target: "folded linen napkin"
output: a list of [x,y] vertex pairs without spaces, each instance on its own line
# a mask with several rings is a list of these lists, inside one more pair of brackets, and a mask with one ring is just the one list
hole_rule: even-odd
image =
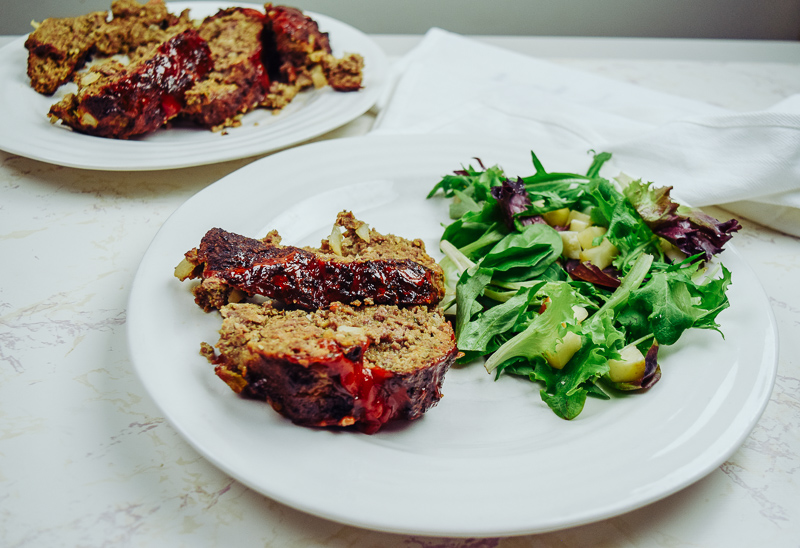
[[610,167],[661,186],[674,186],[674,195],[694,206],[718,205],[740,216],[800,237],[800,95],[793,96],[765,111],[740,113],[558,65],[485,44],[438,29],[431,29],[420,44],[395,66],[396,80],[380,103],[373,134],[428,133],[492,136],[529,142],[534,151],[537,143],[577,150],[609,151],[614,155]]

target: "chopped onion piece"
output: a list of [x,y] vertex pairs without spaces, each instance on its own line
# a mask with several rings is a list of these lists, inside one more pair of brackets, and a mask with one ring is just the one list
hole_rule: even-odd
[[366,223],[362,223],[356,228],[355,233],[363,240],[367,243],[371,242],[370,241],[370,231],[369,227]]
[[328,239],[329,244],[334,253],[339,256],[343,256],[342,249],[342,235],[338,226],[334,225],[330,235]]

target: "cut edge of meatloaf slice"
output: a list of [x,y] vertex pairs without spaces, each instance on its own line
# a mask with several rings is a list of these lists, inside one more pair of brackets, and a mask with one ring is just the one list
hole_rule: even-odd
[[298,9],[286,6],[276,6],[268,2],[265,6],[266,21],[263,39],[265,46],[265,61],[272,84],[261,106],[277,110],[281,109],[288,105],[299,92],[310,87],[321,88],[327,85],[337,91],[356,91],[362,88],[364,60],[360,54],[348,53],[339,59],[333,56],[330,44],[328,33],[320,31],[318,23]]
[[205,19],[198,28],[198,34],[208,42],[215,68],[187,91],[185,108],[180,115],[201,126],[216,130],[225,127],[240,125],[239,117],[262,104],[270,86],[270,81],[263,59],[262,37],[265,17],[261,12],[246,8],[229,8]]
[[95,54],[106,56],[121,54],[133,55],[136,51],[149,49],[191,26],[187,11],[178,16],[169,13],[163,0],[152,0],[144,5],[132,0],[115,0],[111,6],[111,12],[99,11],[75,17],[57,18],[48,18],[35,25],[35,30],[26,38],[25,46],[28,51],[27,70],[33,89],[42,94],[51,95],[62,85],[72,80],[76,72],[82,68],[87,60]]
[[92,135],[121,139],[129,139],[155,130],[179,114],[183,108],[186,91],[213,67],[208,44],[192,29],[182,32],[157,47],[152,54],[128,65],[112,62],[94,66],[81,78],[78,92],[66,95],[63,100],[51,107],[49,114],[51,122],[55,124],[58,120],[77,131]]
[[[341,212],[338,217],[330,238],[324,241],[319,249],[280,245],[280,235],[273,231],[260,241],[216,228],[208,231],[198,247],[187,252],[175,271],[175,276],[182,280],[201,279],[192,289],[196,303],[208,312],[231,302],[238,302],[257,295],[272,299],[285,306],[310,310],[325,308],[335,301],[353,304],[392,304],[404,306],[437,304],[444,296],[445,290],[443,269],[426,253],[424,242],[418,239],[410,240],[392,235],[384,236],[353,217],[352,212]],[[346,228],[342,235],[340,227]]]
[[63,84],[69,81],[77,70],[83,66],[94,45],[93,34],[95,29],[102,25],[106,20],[107,12],[93,12],[79,17],[67,18],[48,18],[37,25],[35,29],[28,37],[24,45],[28,51],[27,74],[34,90],[42,94],[51,95]]
[[440,400],[443,377],[456,359],[457,351],[452,327],[440,311],[421,307],[371,306],[355,308],[338,303],[327,309],[310,312],[298,310],[277,310],[267,303],[261,305],[244,303],[228,305],[221,310],[223,320],[216,348],[204,342],[200,350],[215,366],[215,373],[237,393],[247,398],[268,402],[278,412],[296,424],[316,427],[353,426],[367,433],[375,433],[387,422],[394,419],[415,420]]

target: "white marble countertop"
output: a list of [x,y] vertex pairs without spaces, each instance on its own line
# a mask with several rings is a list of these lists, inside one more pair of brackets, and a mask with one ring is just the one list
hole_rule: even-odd
[[[440,539],[379,533],[337,524],[293,510],[256,493],[225,475],[197,454],[163,418],[132,371],[125,334],[126,300],[140,259],[162,222],[192,194],[254,159],[164,172],[112,173],[63,168],[0,152],[0,545],[8,547],[71,546],[360,546],[447,548],[538,546],[667,546],[671,547],[798,546],[800,523],[795,516],[800,503],[800,294],[800,241],[748,222],[733,241],[763,283],[778,322],[781,345],[777,383],[764,415],[744,444],[730,459],[699,482],[656,503],[618,517],[572,529],[528,537],[493,539]],[[800,90],[800,43],[542,38],[482,38],[500,45],[589,71],[738,110],[766,107]],[[420,37],[376,36],[391,56],[406,52]],[[367,133],[375,116],[372,112],[323,138]]]

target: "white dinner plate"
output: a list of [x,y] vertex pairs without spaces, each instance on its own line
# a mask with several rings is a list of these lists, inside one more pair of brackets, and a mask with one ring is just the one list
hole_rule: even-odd
[[[213,367],[198,353],[200,342],[216,343],[221,320],[217,312],[207,314],[194,304],[189,285],[173,278],[173,268],[210,228],[219,227],[256,238],[275,227],[289,244],[316,244],[329,233],[337,211],[348,209],[380,232],[423,238],[430,252],[439,256],[437,243],[447,219],[447,200],[425,196],[440,178],[479,157],[486,165],[501,164],[509,175],[531,175],[530,149],[524,144],[435,136],[397,136],[341,139],[304,145],[257,161],[207,187],[186,202],[164,224],[144,256],[132,287],[127,315],[131,357],[145,387],[170,422],[206,459],[254,490],[297,509],[343,523],[390,532],[469,537],[543,532],[608,518],[656,501],[694,482],[722,464],[749,435],[770,397],[777,366],[777,330],[767,299],[754,274],[732,245],[721,256],[733,275],[729,308],[718,317],[725,339],[713,331],[688,332],[676,346],[661,349],[663,379],[647,393],[615,396],[609,402],[590,398],[582,415],[570,422],[557,418],[539,398],[540,385],[506,375],[495,382],[479,363],[449,370],[443,386],[444,398],[419,421],[389,425],[375,435],[299,427],[282,418],[265,404],[240,398],[214,375]],[[582,172],[590,165],[590,155],[537,147],[536,152],[549,170]]]
[[[26,157],[59,165],[89,169],[130,171],[168,169],[207,164],[248,157],[281,149],[313,138],[340,127],[366,112],[375,104],[383,90],[388,70],[388,58],[372,39],[349,25],[321,14],[307,12],[329,36],[334,55],[340,56],[344,53],[360,53],[365,60],[363,89],[356,92],[335,92],[329,87],[301,92],[286,108],[276,115],[265,109],[259,109],[244,116],[240,127],[226,129],[224,133],[193,127],[175,127],[164,129],[134,140],[118,140],[80,134],[60,124],[52,125],[47,116],[50,106],[75,89],[75,84],[65,84],[50,98],[31,89],[26,72],[27,51],[24,47],[25,36],[0,49],[0,149]],[[263,11],[263,5],[222,2],[169,2],[169,10],[176,13],[188,8],[194,20],[216,13],[220,8],[236,5],[249,7]]]

